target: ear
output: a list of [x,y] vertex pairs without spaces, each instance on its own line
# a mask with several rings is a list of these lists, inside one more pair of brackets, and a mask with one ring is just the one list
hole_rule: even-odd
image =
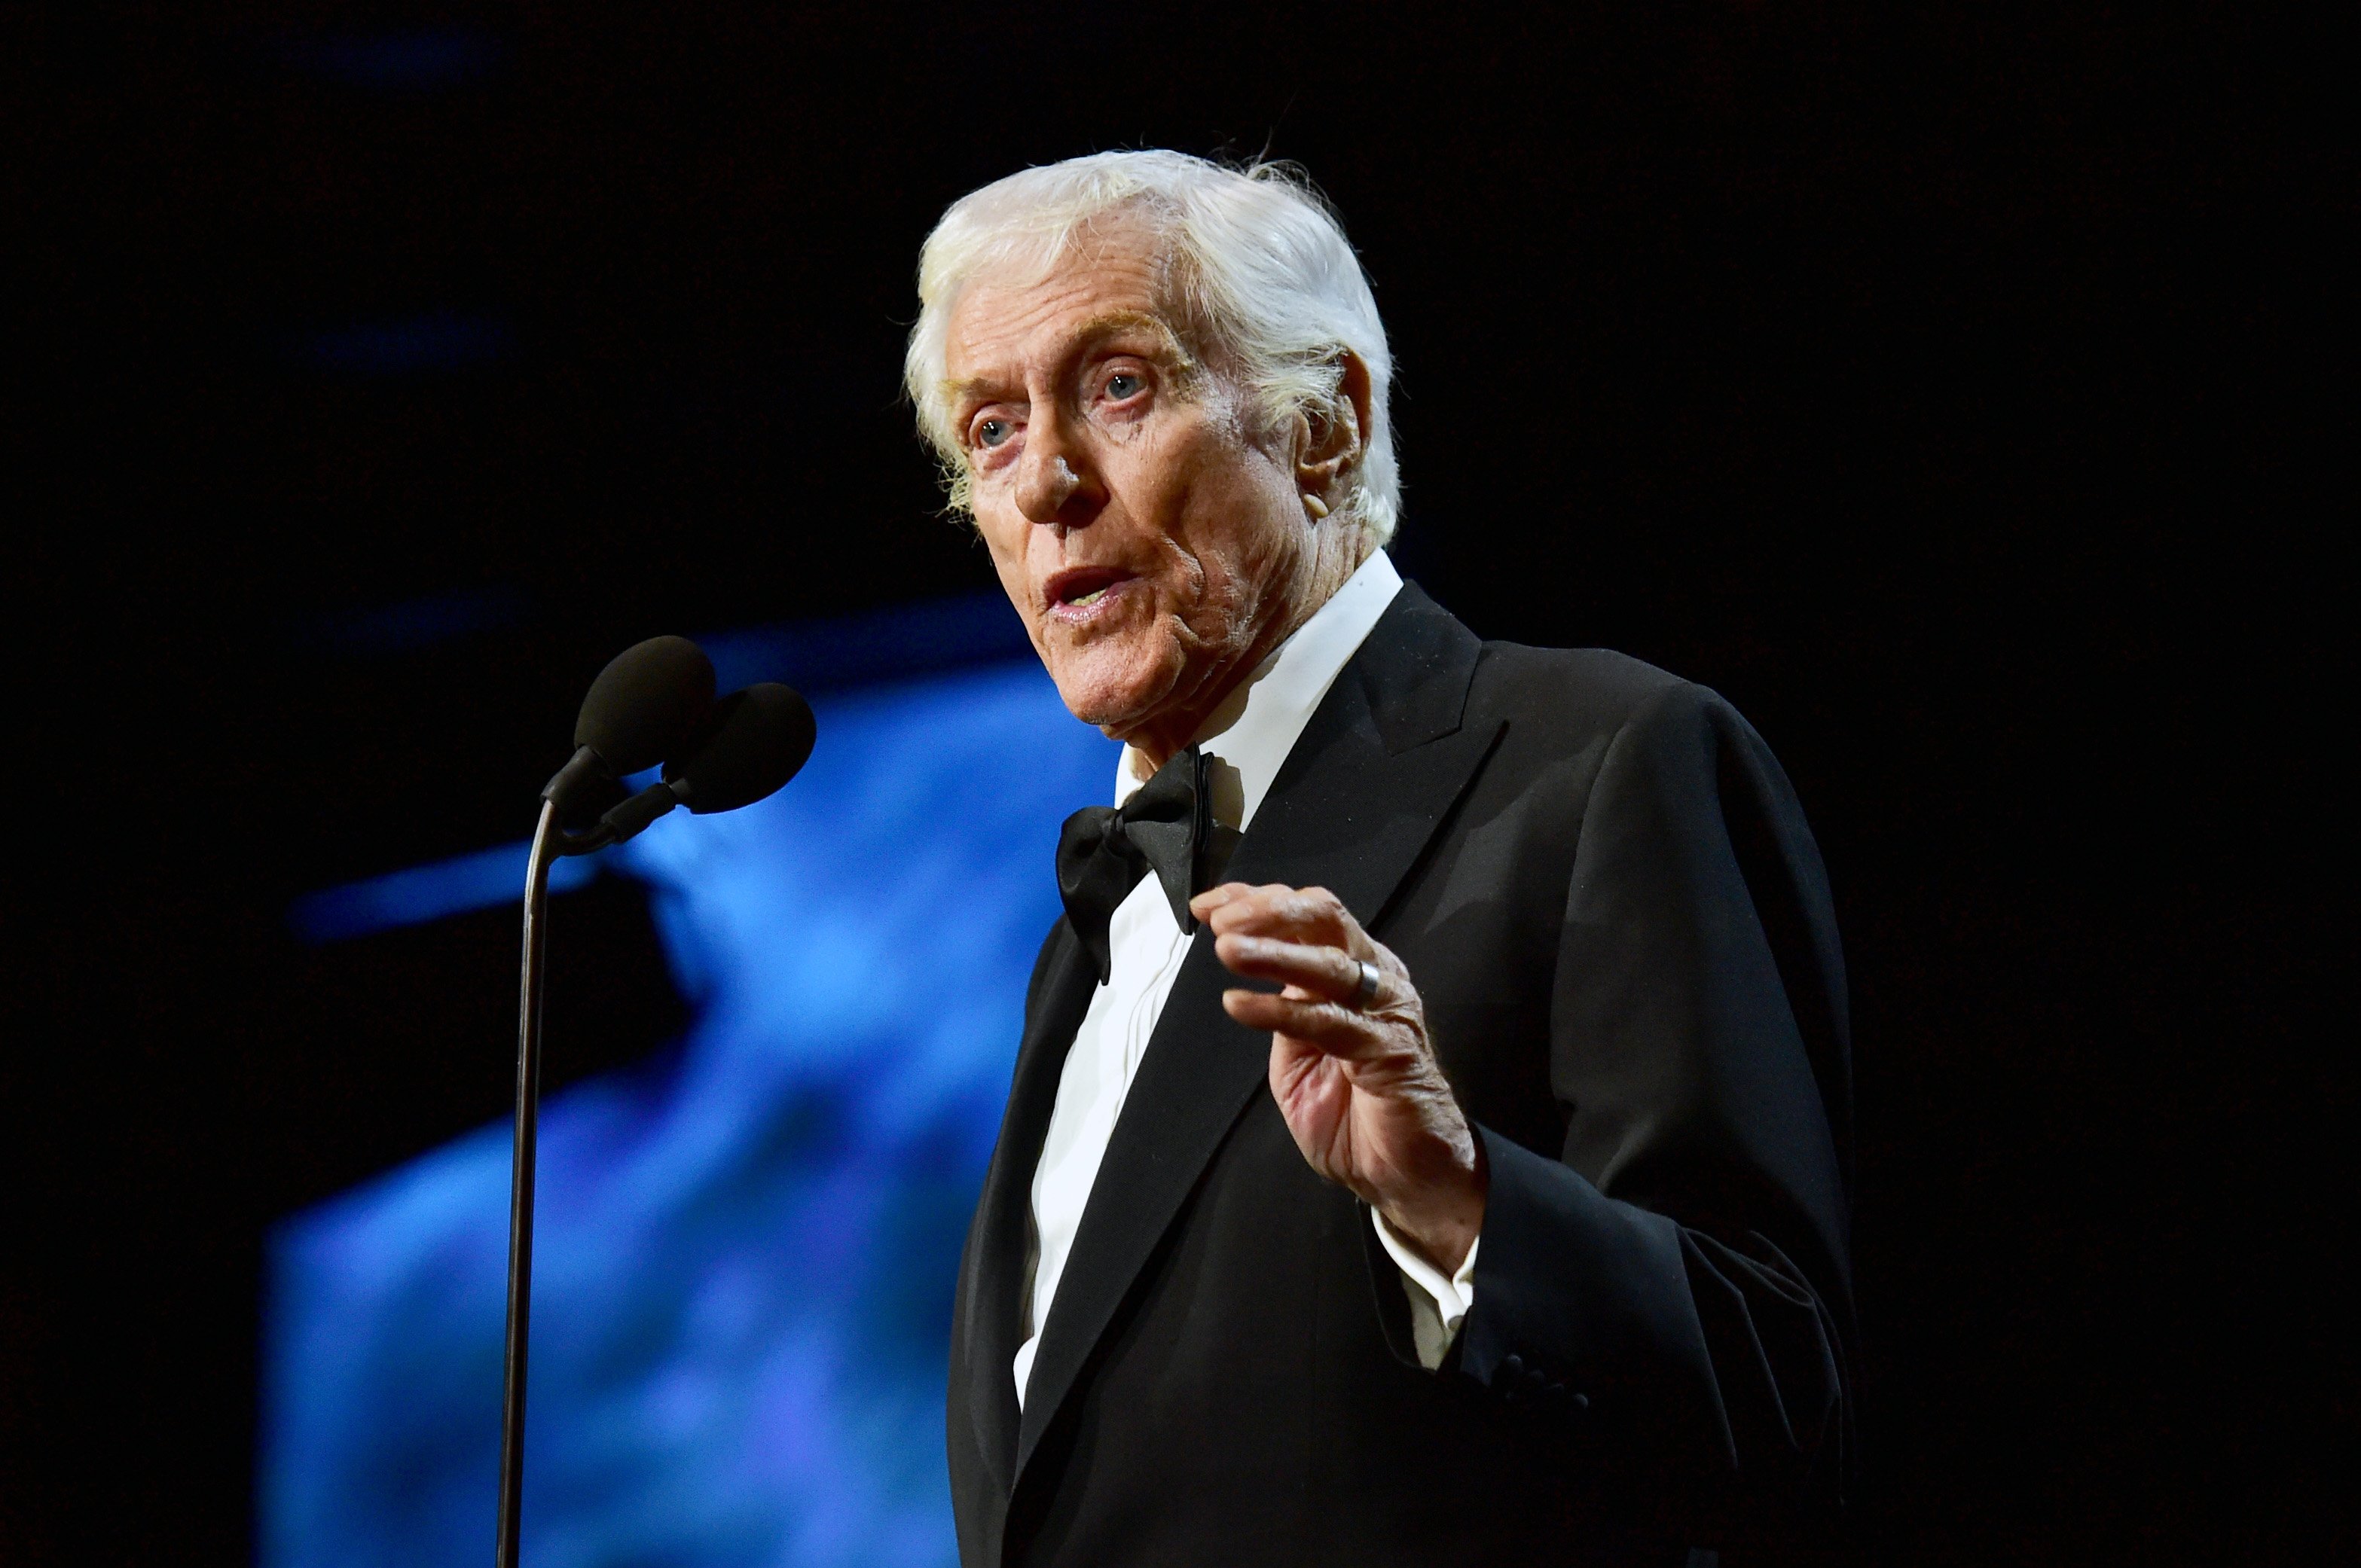
[[[1296,477],[1301,492],[1323,502],[1322,517],[1342,499],[1334,494],[1342,477],[1357,465],[1367,450],[1371,421],[1370,379],[1367,366],[1356,354],[1340,352],[1339,401],[1345,406],[1314,411],[1300,410],[1297,415]],[[1338,417],[1349,409],[1350,418]]]

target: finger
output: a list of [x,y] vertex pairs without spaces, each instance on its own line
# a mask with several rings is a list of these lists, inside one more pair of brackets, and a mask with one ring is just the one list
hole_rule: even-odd
[[1216,938],[1215,954],[1231,971],[1245,977],[1275,981],[1341,1003],[1357,995],[1362,981],[1362,962],[1334,947],[1231,933]]
[[1334,894],[1323,888],[1297,889],[1279,883],[1248,889],[1215,908],[1207,923],[1218,936],[1233,932],[1349,948],[1361,934],[1358,925]]
[[1252,891],[1247,883],[1231,882],[1200,892],[1190,900],[1189,908],[1192,916],[1202,922],[1209,921],[1213,911]]
[[1209,923],[1268,917],[1265,913],[1275,900],[1297,891],[1285,884],[1249,884],[1233,882],[1207,890],[1191,900],[1191,909]]
[[1393,1044],[1367,1016],[1330,1002],[1308,1000],[1235,988],[1224,992],[1224,1010],[1242,1026],[1313,1044],[1332,1056],[1356,1062],[1379,1058],[1392,1053]]

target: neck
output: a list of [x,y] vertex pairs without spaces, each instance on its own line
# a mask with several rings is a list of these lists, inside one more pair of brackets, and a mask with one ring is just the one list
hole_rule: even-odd
[[1313,549],[1303,556],[1290,591],[1278,597],[1277,610],[1204,686],[1200,699],[1159,713],[1131,731],[1109,734],[1141,753],[1152,771],[1190,744],[1240,684],[1252,675],[1272,653],[1334,597],[1375,548],[1367,534],[1358,527],[1323,526],[1316,531]]

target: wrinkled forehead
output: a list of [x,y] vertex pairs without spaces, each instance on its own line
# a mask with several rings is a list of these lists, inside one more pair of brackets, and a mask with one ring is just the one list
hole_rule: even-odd
[[1170,246],[1160,214],[1136,201],[1058,222],[1013,220],[991,230],[991,238],[971,249],[967,282],[988,280],[996,287],[1019,289],[1038,284],[1063,271],[1077,268],[1088,269],[1112,260],[1119,264],[1137,262],[1167,270]]
[[1138,216],[1112,214],[1062,234],[1027,236],[989,258],[961,282],[948,309],[944,370],[952,380],[1068,352],[1082,338],[1124,330],[1158,336],[1166,350],[1186,358],[1193,336],[1175,283],[1170,246],[1156,229]]

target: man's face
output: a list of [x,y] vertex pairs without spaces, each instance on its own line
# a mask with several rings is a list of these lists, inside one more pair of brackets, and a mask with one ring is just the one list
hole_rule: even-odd
[[947,355],[950,415],[972,468],[974,515],[1004,586],[1068,706],[1078,718],[1160,754],[1180,748],[1219,698],[1294,623],[1290,606],[1308,582],[1314,541],[1294,474],[1291,440],[1258,431],[1220,367],[1193,360],[1159,290],[1159,256],[1146,233],[1115,225],[1038,280],[986,273],[967,287],[950,313]]

